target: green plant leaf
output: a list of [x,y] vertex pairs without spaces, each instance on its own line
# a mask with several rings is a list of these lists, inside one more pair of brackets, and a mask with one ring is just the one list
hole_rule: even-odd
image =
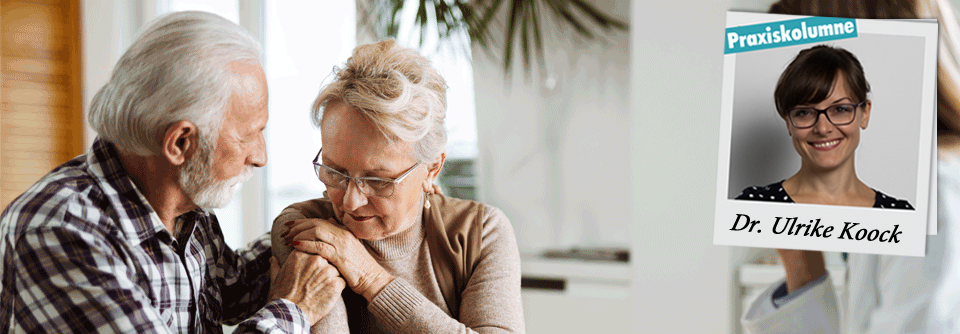
[[[578,34],[589,39],[597,39],[596,27],[608,33],[612,30],[626,31],[630,28],[627,23],[604,13],[588,0],[466,0],[417,0],[413,25],[419,32],[419,46],[423,46],[430,26],[436,26],[435,33],[441,45],[461,31],[465,31],[471,43],[493,58],[493,51],[501,47],[495,41],[503,41],[501,64],[505,76],[511,72],[514,59],[513,53],[518,46],[525,73],[529,75],[532,69],[531,58],[535,58],[538,67],[545,68],[546,60],[543,40],[546,29],[543,18],[548,12],[559,25],[558,29],[568,26]],[[367,20],[367,26],[372,28],[379,38],[398,38],[404,0],[361,0],[366,2],[369,13],[361,13]],[[506,9],[505,30],[501,39],[494,39],[495,17]],[[509,3],[509,8],[503,9],[505,3]]]
[[604,30],[616,29],[624,31],[630,29],[626,23],[605,14],[598,9],[592,4],[583,0],[567,0],[593,19],[593,22],[601,26]]

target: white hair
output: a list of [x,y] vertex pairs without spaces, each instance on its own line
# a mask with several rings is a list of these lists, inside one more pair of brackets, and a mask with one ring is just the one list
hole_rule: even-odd
[[119,147],[142,156],[161,154],[161,141],[168,126],[182,120],[189,121],[198,127],[201,146],[214,147],[226,107],[235,87],[235,74],[230,67],[231,62],[261,64],[260,47],[258,42],[238,25],[214,14],[196,11],[168,13],[149,23],[119,60],[107,84],[92,98],[88,120],[101,137]]
[[444,152],[447,138],[444,123],[446,112],[446,82],[431,65],[430,61],[412,49],[399,46],[392,39],[379,42],[358,46],[342,67],[335,69],[335,80],[321,90],[313,105],[313,120],[316,127],[321,125],[325,109],[332,104],[343,103],[370,119],[388,141],[402,140],[413,144],[413,158],[419,162],[429,162],[435,160]]
[[193,159],[188,159],[178,171],[178,183],[184,191],[197,206],[206,209],[222,208],[230,202],[239,185],[252,176],[253,167],[245,166],[241,174],[226,180],[217,180],[214,174],[214,168],[213,149],[202,143]]

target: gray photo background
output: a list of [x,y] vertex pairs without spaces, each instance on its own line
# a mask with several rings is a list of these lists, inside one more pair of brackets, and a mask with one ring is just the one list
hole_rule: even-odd
[[[866,130],[861,130],[861,140],[856,152],[857,176],[870,187],[915,204],[918,172],[918,146],[920,130],[920,118],[924,37],[862,34],[857,38],[822,43],[847,49],[859,58],[871,88],[868,98],[872,101],[871,119]],[[747,186],[770,184],[787,178],[798,172],[801,161],[793,146],[784,122],[777,113],[774,104],[773,93],[780,74],[798,52],[817,44],[806,44],[797,46],[737,54],[736,59],[731,139],[728,198],[733,199]]]

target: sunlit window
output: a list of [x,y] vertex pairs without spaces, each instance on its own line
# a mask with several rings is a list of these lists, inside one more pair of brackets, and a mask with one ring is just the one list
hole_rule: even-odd
[[330,1],[304,2],[268,1],[266,10],[265,63],[269,88],[269,100],[270,118],[266,136],[269,157],[266,180],[266,213],[270,220],[277,216],[284,207],[293,203],[322,196],[324,186],[315,176],[311,162],[320,148],[320,132],[311,123],[310,108],[324,81],[330,82],[332,68],[347,59],[356,43],[355,6],[352,1]]

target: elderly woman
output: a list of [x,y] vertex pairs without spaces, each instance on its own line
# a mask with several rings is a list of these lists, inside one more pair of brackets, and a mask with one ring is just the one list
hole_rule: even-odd
[[855,152],[860,140],[860,130],[867,128],[872,104],[867,95],[870,89],[861,65],[854,55],[842,48],[819,45],[800,52],[782,73],[775,90],[775,104],[802,162],[798,172],[785,180],[762,187],[747,187],[736,199],[901,209],[913,209],[909,203],[886,195],[864,184],[856,175],[855,162]]
[[322,132],[322,148],[313,163],[319,179],[327,188],[326,197],[292,205],[284,210],[274,221],[274,251],[282,260],[289,250],[286,245],[302,251],[321,255],[336,266],[349,288],[344,290],[346,322],[335,308],[313,331],[389,332],[394,333],[515,333],[524,331],[520,293],[520,261],[512,226],[500,210],[491,206],[430,193],[445,160],[445,82],[424,57],[391,41],[358,46],[342,68],[337,69],[335,81],[322,89],[314,104],[314,121]]

